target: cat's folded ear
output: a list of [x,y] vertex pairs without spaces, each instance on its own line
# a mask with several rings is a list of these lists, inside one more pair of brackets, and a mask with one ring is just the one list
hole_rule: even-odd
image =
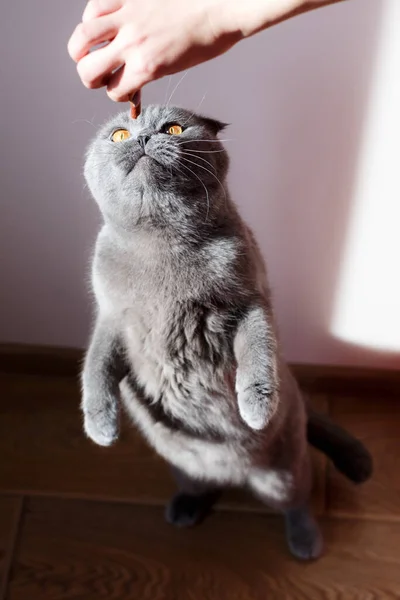
[[229,126],[229,124],[222,122],[218,120],[207,117],[202,116],[201,119],[206,127],[215,135],[219,134],[224,129]]

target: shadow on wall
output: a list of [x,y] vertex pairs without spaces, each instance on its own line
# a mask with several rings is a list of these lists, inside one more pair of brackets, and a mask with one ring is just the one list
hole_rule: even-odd
[[[189,74],[181,83],[174,96],[177,103],[189,104],[194,110],[200,101],[202,109],[233,123],[225,136],[232,139],[226,143],[232,157],[231,190],[243,213],[255,230],[268,263],[282,339],[286,355],[291,361],[392,367],[398,365],[398,357],[342,342],[331,335],[331,321],[348,225],[378,40],[383,2],[375,0],[355,0],[296,18],[242,44],[226,56]],[[156,102],[166,83],[161,81],[151,91]]]
[[[342,341],[332,336],[332,319],[343,267],[347,260],[349,220],[354,211],[355,191],[374,76],[383,8],[387,0],[381,2],[367,1],[332,7],[330,15],[327,10],[314,14],[304,27],[302,38],[280,65],[280,74],[286,70],[285,86],[274,86],[269,92],[265,84],[268,113],[284,116],[276,120],[270,129],[270,117],[267,122],[272,134],[270,141],[275,155],[269,157],[268,176],[263,175],[259,187],[266,183],[273,205],[264,224],[270,238],[263,245],[266,255],[275,257],[270,263],[272,280],[276,283],[275,293],[283,340],[289,358],[296,361],[379,366],[399,368],[399,354],[388,353]],[[257,215],[251,211],[260,239],[264,236]],[[379,319],[378,313],[370,315],[370,319]],[[257,214],[263,214],[261,205]]]
[[264,81],[264,94],[268,116],[265,123],[266,142],[262,141],[262,148],[269,147],[267,173],[260,168],[259,190],[268,190],[269,209],[264,220],[265,231],[261,230],[259,217],[263,212],[260,200],[253,204],[251,215],[267,256],[274,257],[270,264],[284,346],[290,359],[303,362],[376,365],[391,367],[400,364],[397,356],[347,344],[334,338],[331,333],[333,304],[335,300],[354,195],[354,189],[378,41],[383,2],[365,0],[335,7],[313,14],[309,20],[304,18],[301,38],[287,33],[291,40],[291,52],[279,61],[279,80],[272,85],[269,76]]
[[[390,365],[390,359],[336,342],[328,331],[349,210],[383,0],[353,0],[291,20],[242,43],[226,55],[190,71],[174,94],[172,102],[205,112],[232,124],[226,135],[232,162],[230,184],[233,196],[256,233],[268,261],[283,344],[288,358],[297,362]],[[84,120],[93,121],[96,126],[122,106],[115,107],[102,92],[87,91],[81,86],[64,46],[84,7],[45,1],[47,9],[40,11],[20,0],[6,4],[0,40],[9,47],[3,76],[13,84],[2,88],[2,141],[9,140],[0,169],[3,193],[0,226],[0,268],[2,275],[0,327],[0,340],[20,342],[78,346],[86,344],[90,321],[90,298],[85,288],[88,259],[99,219],[83,191],[82,160],[85,147],[94,130]],[[151,84],[144,90],[144,103],[166,101],[180,79],[180,75]],[[31,40],[30,31],[42,31],[35,43],[24,48],[21,40]],[[19,26],[19,41],[15,40],[13,24]],[[29,112],[26,108],[26,89],[30,89]],[[23,9],[27,18],[21,25],[19,17]],[[25,137],[16,136],[15,122]]]
[[[384,364],[389,358],[338,342],[330,332],[333,305],[351,206],[353,188],[379,26],[381,2],[364,0],[329,8],[284,25],[287,48],[280,54],[268,59],[268,70],[264,71],[257,103],[251,111],[259,115],[257,155],[266,157],[246,179],[255,181],[256,197],[248,197],[248,215],[255,228],[269,262],[282,338],[287,357],[291,360],[300,362],[354,364]],[[263,60],[257,65],[261,74]],[[236,183],[243,186],[238,177]]]

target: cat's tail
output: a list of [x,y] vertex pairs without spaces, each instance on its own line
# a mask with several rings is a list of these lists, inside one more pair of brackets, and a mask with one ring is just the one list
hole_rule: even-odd
[[359,484],[365,482],[371,477],[373,470],[373,462],[372,457],[362,442],[357,439],[338,425],[331,421],[329,417],[315,411],[308,406],[307,409],[308,418],[307,427],[307,437],[310,444],[328,456],[338,470],[353,482]]

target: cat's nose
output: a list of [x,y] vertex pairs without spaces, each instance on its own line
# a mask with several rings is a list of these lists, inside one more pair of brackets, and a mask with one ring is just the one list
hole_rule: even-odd
[[144,150],[146,145],[150,138],[150,136],[148,135],[141,135],[137,137],[137,140],[140,145],[143,149]]

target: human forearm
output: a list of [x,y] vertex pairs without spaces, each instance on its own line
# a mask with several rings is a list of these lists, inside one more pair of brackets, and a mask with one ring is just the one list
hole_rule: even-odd
[[245,2],[238,1],[231,4],[233,10],[231,16],[230,27],[240,32],[243,37],[248,37],[267,28],[298,15],[329,5],[345,1],[346,0],[246,0]]

